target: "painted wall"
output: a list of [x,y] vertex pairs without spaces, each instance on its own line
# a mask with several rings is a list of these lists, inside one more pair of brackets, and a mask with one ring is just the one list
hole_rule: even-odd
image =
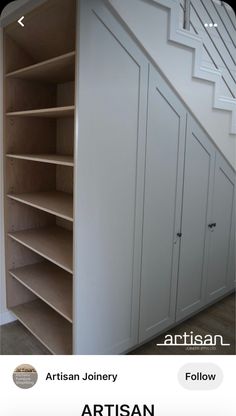
[[230,113],[226,111],[218,110],[212,108],[213,94],[213,84],[210,82],[192,78],[193,52],[190,48],[171,43],[167,39],[167,32],[169,15],[167,9],[154,4],[150,1],[142,0],[108,0],[132,31],[143,46],[152,57],[191,110],[212,138],[218,147],[233,166],[236,166],[235,135],[229,135],[229,129],[231,117]]

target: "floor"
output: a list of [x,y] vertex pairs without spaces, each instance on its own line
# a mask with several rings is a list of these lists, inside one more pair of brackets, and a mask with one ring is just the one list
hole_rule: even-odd
[[[151,341],[138,348],[130,353],[136,355],[172,355],[170,354],[178,355],[190,354],[205,355],[232,355],[236,353],[235,346],[235,294],[232,294],[191,318],[176,327],[157,337]],[[164,343],[165,334],[176,335],[183,335],[184,331],[189,335],[192,330],[194,335],[199,335],[206,336],[207,334],[214,335],[222,335],[225,343],[230,344],[231,345],[226,347],[217,345],[216,347],[193,347],[190,351],[189,347],[171,346],[157,346],[156,344]]]
[[[193,350],[188,350],[187,347],[157,347],[156,343],[163,343],[165,333],[135,350],[130,353],[132,355],[187,354],[235,354],[235,295],[233,294],[224,299],[181,324],[166,333],[173,335],[183,334],[185,332],[189,334],[191,330],[196,335],[214,335],[218,334],[224,336],[224,343],[230,343],[231,347],[225,347],[217,345],[217,347],[199,347]],[[12,323],[5,325],[0,328],[0,351],[2,355],[47,355],[51,353],[17,321]]]
[[46,355],[51,353],[18,321],[15,321],[11,323],[0,327],[0,341],[1,339],[0,347],[0,351],[1,355]]

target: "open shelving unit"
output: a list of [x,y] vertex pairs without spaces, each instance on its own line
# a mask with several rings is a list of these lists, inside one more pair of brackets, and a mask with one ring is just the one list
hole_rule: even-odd
[[4,152],[5,212],[7,305],[21,323],[54,354],[72,354],[73,322],[73,232],[74,144],[75,88],[75,69],[76,55],[75,32],[76,0],[49,0],[26,15],[24,31],[15,22],[4,28],[4,61],[5,82],[4,101],[5,114],[4,127]]

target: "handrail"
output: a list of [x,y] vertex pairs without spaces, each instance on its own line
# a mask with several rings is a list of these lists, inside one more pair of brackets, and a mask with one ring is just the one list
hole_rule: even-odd
[[[180,5],[182,12],[184,29],[199,34],[202,38],[204,48],[206,52],[205,58],[208,56],[213,68],[221,69],[222,73],[222,79],[229,96],[235,98],[236,79],[235,78],[236,70],[234,54],[232,52],[234,49],[235,45],[233,24],[228,19],[231,17],[223,1],[221,6],[216,4],[214,0],[208,0],[207,2],[200,0],[181,0]],[[206,23],[217,23],[216,29],[210,29]],[[230,30],[227,26],[227,22],[231,24]],[[214,31],[216,32],[217,36],[215,36]]]

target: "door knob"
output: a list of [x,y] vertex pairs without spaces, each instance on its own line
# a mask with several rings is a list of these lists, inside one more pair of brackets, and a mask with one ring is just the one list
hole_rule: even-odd
[[174,243],[174,244],[178,244],[176,243],[180,240],[178,239],[182,237],[182,233],[180,232],[179,231],[176,235],[176,237]]
[[211,229],[215,227],[216,227],[216,223],[211,223],[207,225],[209,226],[208,227]]

